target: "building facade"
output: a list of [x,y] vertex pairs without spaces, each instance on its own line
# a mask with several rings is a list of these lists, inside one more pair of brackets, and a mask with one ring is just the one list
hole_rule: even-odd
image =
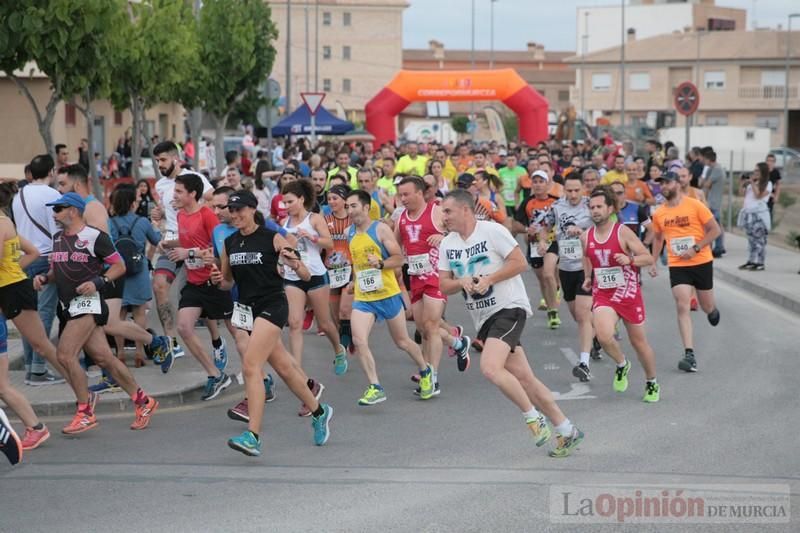
[[[788,97],[790,146],[800,146],[800,32],[772,31],[743,31],[681,32],[644,39],[630,38],[625,48],[625,76],[624,93],[620,83],[620,51],[618,47],[566,59],[577,71],[577,83],[572,94],[572,101],[578,106],[583,105],[592,123],[605,117],[614,125],[619,124],[622,97],[626,113],[625,122],[629,125],[640,123],[655,127],[657,115],[672,115],[676,126],[685,126],[684,116],[675,114],[673,104],[675,88],[684,81],[693,82],[699,88],[700,104],[693,118],[695,126],[710,125],[752,126],[769,128],[772,132],[772,145],[782,145],[785,131],[784,102],[788,80]],[[787,81],[785,67],[789,41],[792,61]]]
[[[323,107],[334,110],[339,102],[351,120],[363,120],[365,104],[387,84],[402,66],[402,14],[409,4],[404,0],[308,0],[304,1],[268,0],[279,34],[275,44],[277,52],[271,77],[280,83],[283,97],[289,93],[289,112],[302,103],[300,92],[326,92]],[[288,89],[286,72],[287,56],[291,65]],[[291,32],[291,45],[287,55],[287,35]],[[291,6],[291,17],[286,17],[289,2]]]

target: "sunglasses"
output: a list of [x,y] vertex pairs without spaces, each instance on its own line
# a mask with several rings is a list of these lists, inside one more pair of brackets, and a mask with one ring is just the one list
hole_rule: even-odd
[[54,213],[59,213],[64,210],[68,208],[69,206],[62,205],[58,205],[52,207]]
[[619,196],[623,196],[625,193],[625,191],[618,191],[614,193],[616,194],[615,195]]

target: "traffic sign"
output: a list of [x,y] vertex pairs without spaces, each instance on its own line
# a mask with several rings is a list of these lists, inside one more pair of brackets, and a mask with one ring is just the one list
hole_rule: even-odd
[[317,113],[320,106],[326,95],[326,93],[322,92],[301,92],[300,95],[305,104],[308,108],[310,112],[311,116],[313,116]]
[[674,98],[674,106],[677,112],[685,116],[691,115],[697,111],[700,101],[699,92],[696,86],[690,82],[683,82],[675,89]]
[[267,80],[259,84],[258,88],[259,92],[264,98],[275,99],[279,98],[281,95],[281,88],[279,82],[278,82],[272,78],[268,78]]

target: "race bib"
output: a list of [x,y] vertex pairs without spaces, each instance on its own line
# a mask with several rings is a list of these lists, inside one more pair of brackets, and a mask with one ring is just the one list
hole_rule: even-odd
[[205,266],[203,259],[198,257],[193,258],[187,258],[184,263],[187,269],[192,270],[196,270],[204,268]]
[[679,256],[686,252],[694,246],[695,242],[693,236],[688,236],[686,237],[676,238],[670,239],[670,248],[673,254],[674,255]]
[[598,288],[603,289],[613,289],[626,286],[622,267],[617,266],[615,267],[598,268],[594,270],[595,278],[597,281]]
[[70,316],[74,317],[87,314],[92,314],[96,315],[101,314],[101,304],[99,292],[96,292],[91,295],[81,295],[77,296],[71,300],[68,309]]
[[577,260],[582,258],[582,247],[580,239],[567,239],[558,241],[559,251],[559,256],[565,259]]
[[417,276],[431,273],[433,270],[432,266],[430,262],[429,254],[425,253],[425,254],[414,255],[407,258],[408,270],[409,275]]
[[348,284],[351,278],[352,268],[348,265],[338,268],[328,270],[330,281],[330,288],[333,289],[340,288]]
[[[541,258],[542,256],[539,252],[538,247],[538,243],[536,242],[531,242],[530,245],[530,257],[533,258]],[[546,247],[546,250],[549,246],[549,242]]]
[[253,315],[251,307],[235,302],[231,319],[231,323],[240,330],[253,331]]
[[357,272],[357,280],[360,291],[365,293],[378,291],[384,288],[381,270],[377,269],[368,269]]

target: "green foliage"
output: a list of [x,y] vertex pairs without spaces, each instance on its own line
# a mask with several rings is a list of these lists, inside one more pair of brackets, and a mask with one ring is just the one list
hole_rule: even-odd
[[262,106],[266,106],[269,100],[260,93],[257,87],[252,87],[247,90],[242,98],[236,104],[229,117],[228,123],[235,126],[240,123],[251,124],[256,122],[258,109]]
[[778,203],[783,209],[787,209],[793,205],[797,202],[797,198],[793,195],[786,192],[781,192],[778,199]]
[[199,50],[199,58],[204,72],[203,83],[199,90],[204,110],[220,117],[229,115],[240,100],[249,100],[240,111],[247,112],[256,104],[253,92],[258,85],[266,79],[272,67],[276,52],[272,42],[277,36],[277,31],[272,21],[270,8],[261,0],[206,0],[200,13],[198,29],[202,38]]
[[793,247],[800,247],[800,232],[795,231],[791,229],[786,236],[786,243]]
[[508,142],[517,141],[519,137],[519,127],[518,120],[517,116],[513,114],[503,115],[502,120],[506,138]]
[[456,132],[460,134],[466,134],[469,122],[468,117],[464,116],[456,116],[451,119],[451,125]]

